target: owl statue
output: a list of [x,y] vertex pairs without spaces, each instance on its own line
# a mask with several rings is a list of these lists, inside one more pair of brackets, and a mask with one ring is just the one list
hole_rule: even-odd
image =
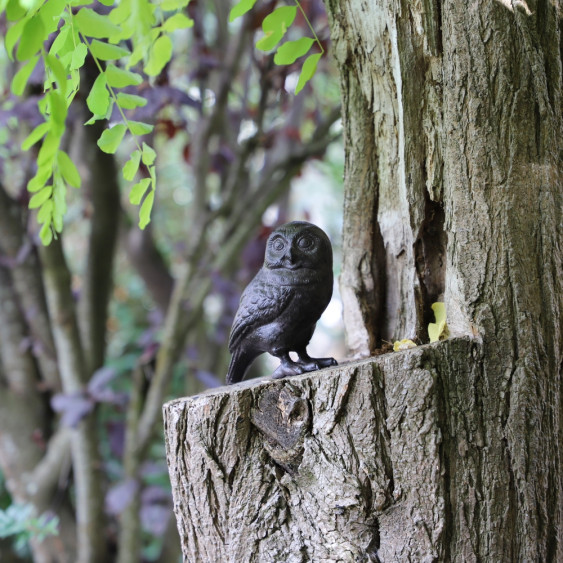
[[[330,241],[323,231],[312,223],[296,221],[285,224],[273,231],[267,242],[264,265],[242,294],[230,334],[229,347],[232,356],[226,380],[229,385],[241,381],[255,358],[266,352],[280,359],[281,363],[272,376],[278,378],[304,373],[337,364],[333,358],[311,358],[306,351],[318,320],[330,301],[333,289],[332,250]],[[299,360],[295,361],[289,355],[291,351],[297,354]]]

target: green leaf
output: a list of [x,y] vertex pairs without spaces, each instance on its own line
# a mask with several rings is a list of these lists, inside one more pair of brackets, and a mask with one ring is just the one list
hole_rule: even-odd
[[156,153],[150,146],[143,142],[142,147],[142,162],[147,166],[151,166],[154,162],[156,158]]
[[100,3],[106,6],[112,6],[114,4],[114,0],[98,0]]
[[40,6],[42,3],[43,5],[44,0],[19,0],[20,4],[22,8],[26,9],[28,13],[35,13]]
[[38,12],[44,24],[46,30],[46,34],[48,35],[54,32],[58,28],[59,22],[64,12],[66,4],[66,0],[47,0],[39,10]]
[[52,191],[52,186],[51,185],[43,187],[40,191],[33,195],[34,196],[30,199],[29,206],[28,204],[29,209],[34,209],[40,207],[46,201],[51,197]]
[[446,315],[446,311],[444,302],[435,302],[432,306],[435,316],[436,323],[430,323],[428,326],[428,331],[430,342],[437,342],[441,336],[447,334]]
[[141,75],[130,71],[119,68],[112,64],[109,64],[106,69],[105,73],[107,78],[107,82],[111,87],[122,88],[133,85],[139,85],[142,81]]
[[85,59],[88,53],[88,47],[83,43],[79,43],[76,47],[72,54],[70,69],[73,70],[80,69],[84,64]]
[[52,173],[51,162],[45,165],[39,166],[38,170],[35,176],[28,182],[27,186],[27,190],[31,193],[36,192],[42,188],[50,177]]
[[178,29],[184,29],[193,27],[194,23],[194,20],[181,13],[177,13],[172,16],[165,21],[162,27],[167,32],[172,32]]
[[75,165],[72,161],[69,156],[65,151],[59,150],[57,156],[57,162],[61,173],[64,179],[70,186],[78,188],[81,186],[81,180],[79,172]]
[[68,23],[62,27],[54,40],[52,45],[48,53],[55,55],[59,53],[63,48],[72,30],[72,26]]
[[297,6],[283,6],[278,8],[264,18],[262,25],[265,36],[256,43],[256,47],[260,50],[267,51],[273,49],[279,42],[285,34],[288,28],[294,21],[297,11]]
[[54,182],[52,199],[53,205],[53,213],[52,220],[54,228],[58,232],[62,232],[63,222],[63,218],[67,210],[66,195],[67,190],[64,182],[60,177]]
[[127,128],[124,124],[117,124],[111,128],[104,130],[101,136],[98,140],[97,143],[100,149],[104,152],[110,154],[114,154],[122,140]]
[[315,73],[317,66],[318,62],[323,55],[319,53],[308,56],[303,65],[298,81],[295,91],[295,94],[297,94],[303,89],[306,84],[312,77]]
[[131,181],[133,180],[138,170],[141,158],[141,151],[135,150],[132,154],[130,158],[127,162],[123,167],[123,176],[125,180]]
[[154,128],[154,126],[141,122],[129,120],[128,122],[130,130],[133,135],[138,135],[138,136],[147,134],[151,132]]
[[60,141],[60,136],[55,133],[54,131],[50,130],[44,140],[38,154],[37,159],[37,163],[40,168],[44,165],[51,167],[52,161],[59,147]]
[[95,114],[87,121],[86,121],[84,125],[90,125],[94,123],[99,120],[105,119],[109,121],[113,112],[113,106],[114,102],[113,99],[109,98],[109,103],[108,108],[105,114]]
[[163,0],[161,4],[160,3],[160,8],[164,11],[175,11],[185,7],[189,4],[189,0]]
[[297,10],[297,6],[283,6],[278,8],[263,19],[262,28],[264,32],[271,31],[281,30],[284,34],[293,22],[296,16]]
[[256,0],[242,0],[234,5],[231,10],[229,14],[229,22],[232,22],[246,13],[254,7]]
[[119,59],[130,54],[129,50],[120,46],[107,43],[97,40],[93,40],[90,45],[90,50],[95,58],[106,61]]
[[172,53],[172,43],[169,36],[165,35],[162,35],[155,41],[150,50],[148,61],[144,68],[145,73],[149,76],[158,76],[164,67],[170,60]]
[[268,51],[274,49],[283,37],[284,33],[280,31],[268,31],[261,39],[256,42],[256,48],[262,51]]
[[55,124],[59,125],[60,129],[64,129],[64,126],[67,114],[67,108],[65,99],[58,90],[52,90],[47,94],[50,104],[51,118]]
[[141,96],[125,93],[120,91],[117,95],[117,102],[119,106],[123,109],[133,109],[137,107],[143,107],[147,104],[147,100]]
[[50,227],[50,223],[49,222],[45,222],[42,227],[40,231],[40,238],[44,246],[48,246],[52,241],[53,235]]
[[53,55],[47,54],[45,58],[45,61],[47,65],[53,73],[61,91],[63,96],[66,94],[67,82],[67,73],[64,68],[60,61]]
[[139,213],[139,227],[142,231],[150,221],[150,216],[152,209],[154,201],[154,197],[155,193],[154,190],[151,190],[144,200]]
[[310,49],[314,42],[313,38],[303,37],[296,40],[286,42],[279,47],[274,57],[274,63],[277,65],[286,65],[293,64],[296,59],[306,54]]
[[11,90],[13,94],[20,97],[23,93],[28,80],[36,65],[40,55],[36,55],[29,60],[25,65],[20,68],[12,80],[11,86]]
[[27,20],[24,19],[19,21],[15,24],[9,28],[4,39],[4,46],[8,55],[11,60],[13,60],[13,50],[16,43],[20,38]]
[[56,211],[58,210],[54,210],[52,218],[52,223],[54,228],[56,232],[61,233],[63,228],[63,215],[65,215]]
[[9,0],[6,6],[6,17],[8,21],[16,21],[22,19],[26,14],[26,9],[21,6],[19,0]]
[[[52,216],[54,207],[52,198],[47,200],[41,206],[39,211],[37,215],[37,219],[38,223],[42,223],[49,222],[50,224]],[[39,196],[41,192],[37,193],[32,199]],[[30,205],[31,207],[31,200]],[[51,186],[48,187],[51,188]]]
[[86,102],[89,109],[94,115],[99,116],[105,115],[110,103],[110,95],[106,85],[106,77],[105,73],[99,74],[94,83],[87,98]]
[[39,15],[36,14],[26,22],[23,28],[20,41],[16,54],[17,60],[22,61],[27,60],[37,53],[40,50],[47,35],[43,22]]
[[74,16],[74,20],[78,27],[81,33],[89,37],[98,38],[108,38],[121,32],[121,28],[113,23],[108,16],[101,15],[89,8],[83,8]]
[[133,186],[130,192],[129,197],[129,201],[134,205],[138,205],[141,201],[151,182],[151,178],[145,178],[140,181]]
[[50,122],[43,122],[33,129],[31,133],[26,137],[21,146],[22,150],[26,151],[30,148],[41,139],[49,131],[50,127]]

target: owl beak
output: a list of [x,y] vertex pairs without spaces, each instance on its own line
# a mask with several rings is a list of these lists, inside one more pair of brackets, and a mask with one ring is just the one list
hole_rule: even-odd
[[292,270],[297,269],[301,266],[299,263],[295,261],[295,257],[291,248],[284,256],[282,260],[284,267]]

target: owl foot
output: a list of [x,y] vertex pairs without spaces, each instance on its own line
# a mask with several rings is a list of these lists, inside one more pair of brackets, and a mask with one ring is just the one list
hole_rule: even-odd
[[315,361],[319,366],[319,369],[322,368],[330,367],[338,365],[337,361],[333,358],[331,357],[327,357],[329,358],[316,358]]
[[[306,372],[324,368],[338,365],[335,359],[330,357],[328,358],[312,358],[308,355],[306,351],[298,351],[299,360],[300,365],[304,366]],[[310,368],[309,366],[315,366]]]
[[275,355],[280,358],[281,362],[280,366],[276,369],[272,376],[274,379],[278,379],[283,378],[289,376],[298,375],[310,370],[305,369],[302,363],[294,362],[289,355],[289,353],[282,353],[284,354]]

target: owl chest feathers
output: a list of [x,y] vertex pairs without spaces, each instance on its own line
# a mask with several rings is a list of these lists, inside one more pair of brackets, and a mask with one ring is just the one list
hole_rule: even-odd
[[261,352],[270,352],[281,349],[294,349],[306,346],[311,339],[316,323],[331,299],[332,293],[332,271],[321,271],[304,268],[296,270],[276,269],[270,270],[264,267],[251,283],[241,301],[243,308],[253,312],[254,319],[244,337],[246,344]]

